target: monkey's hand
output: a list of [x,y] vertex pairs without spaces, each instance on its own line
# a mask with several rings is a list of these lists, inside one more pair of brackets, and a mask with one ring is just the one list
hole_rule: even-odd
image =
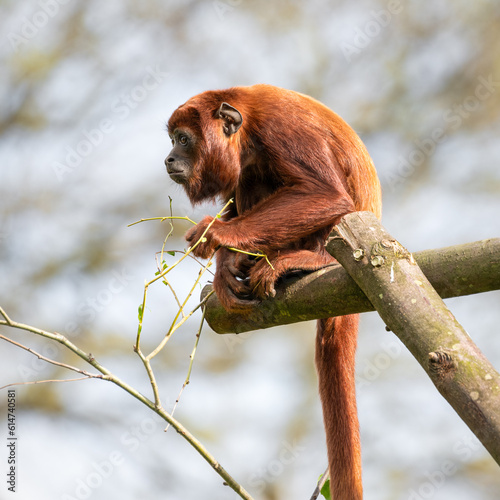
[[250,275],[250,281],[249,285],[254,295],[259,298],[264,299],[270,297],[274,297],[276,293],[275,289],[275,285],[280,275],[280,269],[277,269],[274,265],[277,261],[276,259],[272,259],[268,254],[268,258],[273,264],[273,268],[265,258],[261,258],[252,269]]
[[217,266],[213,284],[218,298],[227,311],[243,313],[247,313],[251,308],[261,302],[252,293],[248,277],[250,269],[255,265],[256,260],[249,256],[240,252],[232,251],[223,247],[217,251]]
[[327,253],[321,254],[306,250],[292,250],[273,251],[267,252],[267,259],[261,258],[250,271],[250,287],[254,295],[259,298],[263,299],[276,296],[275,286],[278,280],[288,277],[295,277],[312,272],[331,265],[336,261]]
[[[185,238],[191,247],[197,245],[192,252],[195,256],[202,258],[209,258],[220,245],[215,233],[214,227],[219,221],[210,216],[205,216],[202,221],[185,233]],[[203,237],[203,235],[212,221],[214,222]]]

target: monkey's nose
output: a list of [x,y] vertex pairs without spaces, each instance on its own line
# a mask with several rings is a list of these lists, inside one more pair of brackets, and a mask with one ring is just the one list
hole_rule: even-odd
[[175,162],[175,158],[171,156],[170,156],[166,158],[164,164],[165,162],[166,169],[169,174],[178,173],[180,169],[178,167]]

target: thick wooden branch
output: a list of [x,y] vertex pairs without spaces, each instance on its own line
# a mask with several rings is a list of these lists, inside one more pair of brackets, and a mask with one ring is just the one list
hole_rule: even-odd
[[[489,362],[454,317],[419,267],[410,253],[385,231],[376,217],[367,211],[347,215],[334,230],[328,243],[329,252],[340,262],[364,292],[389,328],[397,335],[425,370],[439,391],[484,445],[496,461],[500,464],[500,375]],[[496,266],[498,272],[498,260]]]
[[[238,333],[308,320],[371,311],[375,308],[342,266],[336,265],[303,276],[283,280],[277,287],[276,297],[265,301],[257,307],[246,317],[226,312],[214,294],[209,298],[206,308],[206,320],[216,333]],[[434,288],[442,298],[447,298],[500,289],[500,237],[456,246],[414,253],[414,258]],[[206,286],[202,293],[202,298],[211,290],[212,286]]]
[[[447,248],[411,254],[384,230],[377,218],[369,212],[359,212],[347,215],[333,231],[327,244],[327,249],[344,267],[334,266],[279,284],[275,298],[263,302],[246,317],[226,313],[213,295],[206,303],[206,319],[217,333],[237,332],[306,320],[362,312],[376,309],[386,324],[406,346],[424,369],[440,392],[500,465],[500,375],[476,346],[445,305],[441,298],[451,297],[500,289],[500,238]],[[206,286],[201,295],[206,295],[211,288]]]

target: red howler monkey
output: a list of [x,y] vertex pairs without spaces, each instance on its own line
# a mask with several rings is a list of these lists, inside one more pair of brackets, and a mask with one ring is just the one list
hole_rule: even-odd
[[[380,185],[374,166],[361,140],[343,120],[324,105],[308,96],[268,85],[256,85],[200,93],[175,110],[168,123],[168,131],[174,147],[165,161],[170,178],[183,186],[193,204],[209,199],[234,200],[221,219],[216,219],[206,235],[206,239],[192,253],[206,259],[216,250],[215,292],[226,309],[244,313],[257,302],[274,293],[274,285],[279,277],[293,270],[315,270],[335,261],[324,249],[325,239],[342,216],[353,211],[371,211],[380,217],[381,205]],[[327,441],[332,497],[336,500],[358,500],[362,498],[361,459],[355,392],[354,371],[358,316],[350,315],[317,321],[316,361]],[[208,216],[186,233],[186,239],[193,246],[214,218]],[[261,251],[268,256],[273,268],[263,259],[255,260],[245,254],[229,251],[228,246],[251,252]]]

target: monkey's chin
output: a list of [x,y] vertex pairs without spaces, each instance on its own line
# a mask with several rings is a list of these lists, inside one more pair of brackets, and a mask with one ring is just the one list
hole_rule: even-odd
[[170,178],[175,182],[178,184],[185,184],[187,181],[186,176],[182,173],[178,172],[180,173],[173,173],[169,174]]

